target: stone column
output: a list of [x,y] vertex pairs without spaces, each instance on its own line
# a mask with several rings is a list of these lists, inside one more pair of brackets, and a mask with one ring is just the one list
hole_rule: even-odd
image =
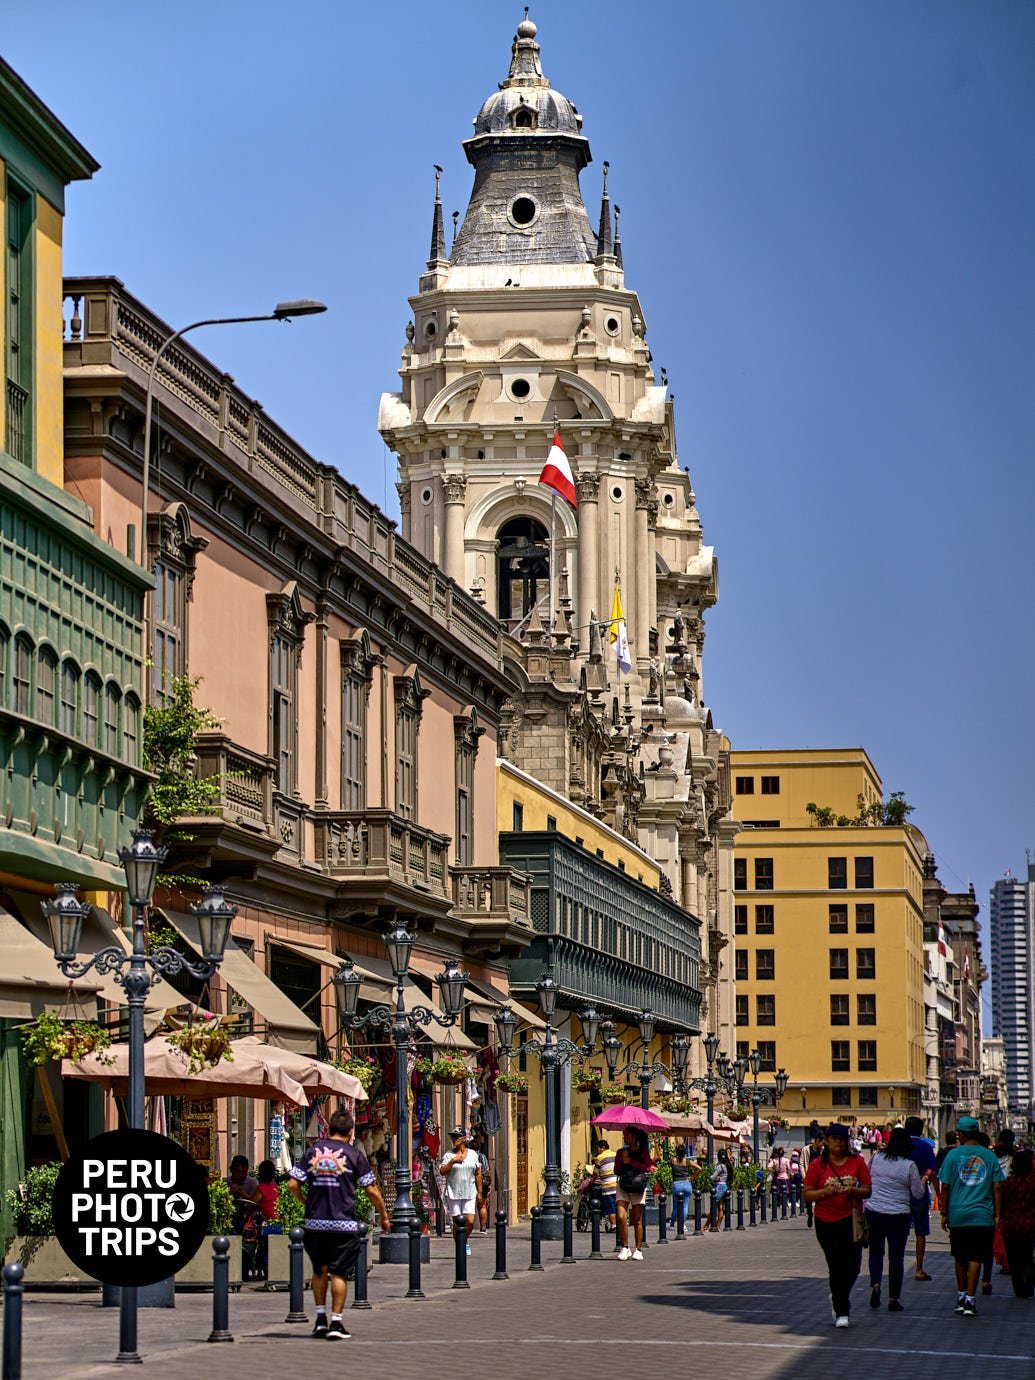
[[445,542],[442,565],[445,573],[463,586],[465,582],[464,537],[465,499],[467,480],[463,475],[446,475],[443,479],[443,494],[445,505]]
[[649,507],[653,485],[649,479],[636,479],[635,484],[635,555],[631,565],[636,578],[635,595],[635,628],[634,641],[637,663],[641,670],[647,667],[649,656],[650,601],[650,588],[655,582],[654,569],[647,569],[647,562],[652,546],[649,528]]
[[657,591],[657,525],[659,506],[656,486],[652,486],[651,495],[648,506],[648,539],[647,574],[649,605],[649,628],[656,628],[658,624]]
[[599,603],[598,578],[599,552],[599,509],[598,505],[600,478],[598,474],[578,474],[575,481],[578,504],[578,576],[577,635],[580,646],[589,646],[589,619],[594,611],[599,618],[610,610],[602,610]]
[[401,481],[396,483],[397,492],[399,497],[401,516],[401,526],[403,539],[411,542],[411,502],[410,485],[408,481]]

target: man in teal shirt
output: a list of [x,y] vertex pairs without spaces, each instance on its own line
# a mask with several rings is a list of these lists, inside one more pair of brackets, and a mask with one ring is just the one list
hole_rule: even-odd
[[971,1316],[976,1314],[975,1298],[982,1262],[992,1255],[995,1228],[999,1223],[1003,1175],[998,1157],[978,1142],[979,1123],[975,1117],[963,1116],[958,1121],[958,1144],[945,1155],[939,1171],[939,1191],[942,1227],[949,1230],[951,1253],[954,1259],[958,1292],[955,1313]]

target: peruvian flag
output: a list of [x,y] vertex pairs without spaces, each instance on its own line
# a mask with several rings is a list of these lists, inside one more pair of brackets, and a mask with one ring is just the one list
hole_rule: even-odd
[[549,487],[569,502],[574,507],[578,506],[573,478],[569,462],[561,443],[559,428],[555,430],[554,439],[545,464],[538,481],[540,486]]
[[938,953],[942,956],[948,957],[948,949],[945,932],[940,924],[938,928],[937,947]]
[[962,976],[964,981],[969,983],[971,979],[969,945],[964,949],[964,960]]

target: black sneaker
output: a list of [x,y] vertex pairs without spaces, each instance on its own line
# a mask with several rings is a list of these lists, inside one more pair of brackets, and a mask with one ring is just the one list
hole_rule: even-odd
[[325,1334],[327,1340],[339,1340],[348,1339],[352,1336],[345,1328],[341,1320],[332,1320]]
[[964,1300],[962,1312],[964,1316],[977,1316],[977,1311],[975,1301],[968,1298]]
[[958,1297],[953,1311],[957,1314],[962,1314],[965,1310],[965,1296],[961,1294]]
[[311,1335],[316,1338],[322,1338],[326,1336],[328,1329],[328,1320],[326,1314],[317,1314],[315,1324]]

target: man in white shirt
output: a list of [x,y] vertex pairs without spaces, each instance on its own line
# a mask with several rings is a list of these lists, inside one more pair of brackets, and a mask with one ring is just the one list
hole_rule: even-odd
[[461,1127],[454,1127],[450,1134],[453,1145],[453,1151],[445,1155],[440,1163],[439,1170],[445,1182],[445,1201],[454,1225],[454,1231],[459,1231],[459,1219],[463,1217],[467,1241],[467,1255],[471,1254],[470,1237],[474,1228],[476,1213],[476,1201],[482,1194],[482,1178],[478,1154],[468,1146],[465,1130]]

